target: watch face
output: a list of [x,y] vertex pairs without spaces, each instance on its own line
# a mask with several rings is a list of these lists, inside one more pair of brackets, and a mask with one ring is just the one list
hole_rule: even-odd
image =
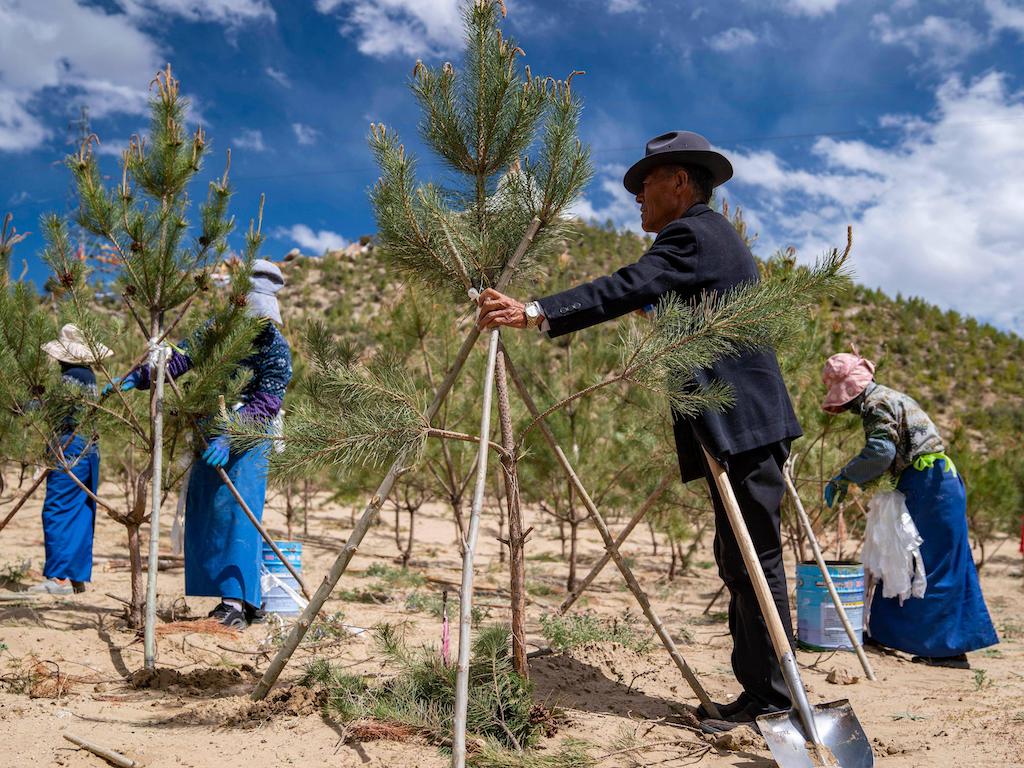
[[539,317],[539,309],[535,303],[530,303],[525,306],[525,313],[527,317],[531,319],[535,319]]

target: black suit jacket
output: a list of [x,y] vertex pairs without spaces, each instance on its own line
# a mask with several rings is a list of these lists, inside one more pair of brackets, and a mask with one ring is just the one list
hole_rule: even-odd
[[[673,293],[686,300],[699,297],[702,292],[725,291],[759,279],[758,268],[750,251],[729,220],[702,203],[695,205],[660,231],[650,249],[636,262],[598,279],[538,300],[550,326],[549,335],[554,337],[592,326],[657,302],[664,294]],[[685,483],[704,475],[700,448],[702,443],[715,458],[727,464],[729,456],[802,435],[774,351],[765,350],[722,359],[698,375],[698,384],[720,378],[732,386],[736,404],[725,413],[706,412],[695,418],[684,418],[673,412],[673,425],[682,478]]]

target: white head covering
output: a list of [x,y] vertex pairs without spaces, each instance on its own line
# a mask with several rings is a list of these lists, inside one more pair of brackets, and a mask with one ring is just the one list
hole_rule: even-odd
[[71,364],[79,364],[90,365],[112,355],[113,351],[98,342],[95,345],[96,350],[89,346],[85,337],[80,328],[73,324],[68,323],[61,328],[57,339],[49,341],[41,345],[41,349],[56,360]]
[[279,268],[270,261],[263,259],[256,259],[253,263],[253,268],[250,291],[247,296],[247,311],[254,316],[268,318],[279,324],[283,323],[276,294],[284,285],[284,278]]

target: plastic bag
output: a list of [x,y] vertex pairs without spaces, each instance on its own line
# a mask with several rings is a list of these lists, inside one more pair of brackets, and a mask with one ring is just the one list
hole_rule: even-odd
[[927,582],[920,546],[923,541],[907,509],[904,494],[898,491],[876,493],[869,503],[862,557],[865,570],[882,583],[883,596],[887,598],[898,597],[901,604],[910,597],[922,598],[925,594]]

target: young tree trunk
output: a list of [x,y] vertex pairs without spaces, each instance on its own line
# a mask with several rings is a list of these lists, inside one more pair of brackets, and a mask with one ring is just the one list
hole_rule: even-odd
[[510,573],[512,656],[514,668],[522,677],[527,678],[529,674],[526,652],[525,629],[525,560],[524,556],[525,538],[522,521],[514,437],[512,430],[511,413],[504,350],[497,356],[495,381],[499,412],[499,419],[502,445],[508,451],[501,458],[505,482],[508,517],[508,536]]
[[286,518],[287,538],[292,541],[293,529],[293,518],[294,514],[293,495],[293,485],[289,480],[284,489],[286,506],[285,512]]
[[411,558],[411,554],[413,550],[414,538],[414,529],[416,508],[412,506],[408,507],[409,521],[409,525],[405,549],[402,554],[402,568],[406,569]]
[[655,529],[652,522],[648,519],[647,524],[650,534],[652,549],[652,556],[656,557],[658,550],[658,544]]
[[303,482],[303,533],[304,537],[308,536],[308,522],[310,511],[312,495],[311,488],[311,484],[309,479],[305,478]]
[[570,529],[570,551],[568,561],[569,567],[567,579],[567,590],[570,594],[575,590],[576,586],[577,557],[578,545],[578,529],[581,519],[576,517],[575,512],[569,521]]
[[127,530],[130,568],[131,592],[128,620],[130,629],[139,629],[143,627],[144,621],[145,587],[143,575],[141,546],[140,525],[135,522],[126,523]]

